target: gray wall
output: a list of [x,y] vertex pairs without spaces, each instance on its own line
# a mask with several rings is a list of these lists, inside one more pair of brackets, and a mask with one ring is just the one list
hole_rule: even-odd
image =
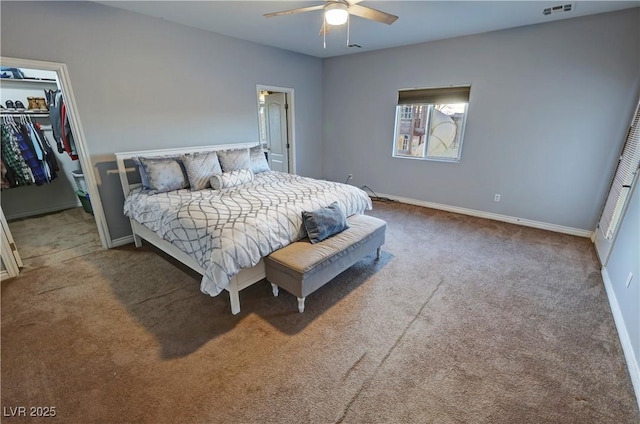
[[[614,244],[606,267],[611,283],[635,356],[636,364],[640,365],[640,182],[636,182],[626,213],[620,225],[620,229]],[[625,285],[629,272],[633,273],[633,278],[629,287]],[[640,403],[640,391],[637,396]]]
[[[618,12],[378,51],[331,58],[324,61],[323,85],[324,99],[324,175],[329,179],[344,181],[349,173],[354,173],[353,185],[367,185],[377,192],[593,231],[606,195],[629,120],[635,106],[640,66],[639,8]],[[394,115],[398,89],[453,85],[472,84],[461,163],[457,164],[396,158],[391,158],[394,129]],[[493,202],[494,192],[503,195],[499,203]]]
[[322,63],[320,59],[252,43],[89,2],[1,2],[1,48],[2,56],[67,63],[91,159],[94,165],[111,238],[116,239],[130,234],[129,224],[122,214],[123,197],[115,165],[114,152],[158,148],[258,141],[256,84],[292,87],[295,91],[297,173],[314,177],[322,177],[321,155],[322,77]]

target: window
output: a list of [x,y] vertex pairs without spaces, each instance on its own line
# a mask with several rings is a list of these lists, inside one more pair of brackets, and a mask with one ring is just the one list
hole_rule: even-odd
[[393,157],[459,162],[461,155],[463,136],[468,107],[470,86],[431,88],[399,91],[396,113],[395,131],[393,153]]
[[640,168],[640,103],[638,103],[627,137],[614,177],[610,190],[600,221],[599,226],[605,238],[611,240],[616,232],[625,206],[630,196],[633,183]]

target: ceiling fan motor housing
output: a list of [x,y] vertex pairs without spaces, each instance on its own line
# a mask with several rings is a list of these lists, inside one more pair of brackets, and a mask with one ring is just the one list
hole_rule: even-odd
[[345,3],[337,2],[333,2],[328,4],[325,8],[325,18],[326,22],[330,25],[342,25],[347,22],[349,12],[348,11],[348,7]]

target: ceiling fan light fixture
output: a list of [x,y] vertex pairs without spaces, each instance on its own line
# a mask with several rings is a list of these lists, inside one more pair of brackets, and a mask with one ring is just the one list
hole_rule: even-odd
[[348,18],[348,6],[343,3],[331,3],[325,7],[325,17],[326,23],[330,25],[337,26],[342,25],[346,23]]

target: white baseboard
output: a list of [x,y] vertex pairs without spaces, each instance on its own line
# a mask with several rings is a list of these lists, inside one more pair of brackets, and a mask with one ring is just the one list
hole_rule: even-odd
[[116,247],[123,246],[129,244],[134,243],[134,240],[133,235],[128,235],[130,236],[127,236],[116,239],[111,240],[111,246],[109,247]]
[[82,207],[82,204],[79,199],[75,202],[71,202],[63,204],[59,204],[51,207],[39,209],[20,212],[10,215],[5,215],[6,220],[10,220],[22,218],[39,215],[60,211],[77,207]]
[[477,217],[500,221],[519,225],[541,229],[578,236],[590,238],[593,236],[593,231],[564,226],[505,215],[459,207],[419,200],[386,194],[377,193],[379,197],[385,197],[403,203],[420,206],[457,213]]
[[0,270],[0,281],[5,280],[9,278],[10,278],[10,276],[8,272],[6,270],[2,270],[1,272]]
[[606,268],[602,268],[601,272],[610,306],[624,354],[628,369],[634,389],[639,407],[640,407],[640,366],[634,352],[628,332],[614,291],[613,286]]

